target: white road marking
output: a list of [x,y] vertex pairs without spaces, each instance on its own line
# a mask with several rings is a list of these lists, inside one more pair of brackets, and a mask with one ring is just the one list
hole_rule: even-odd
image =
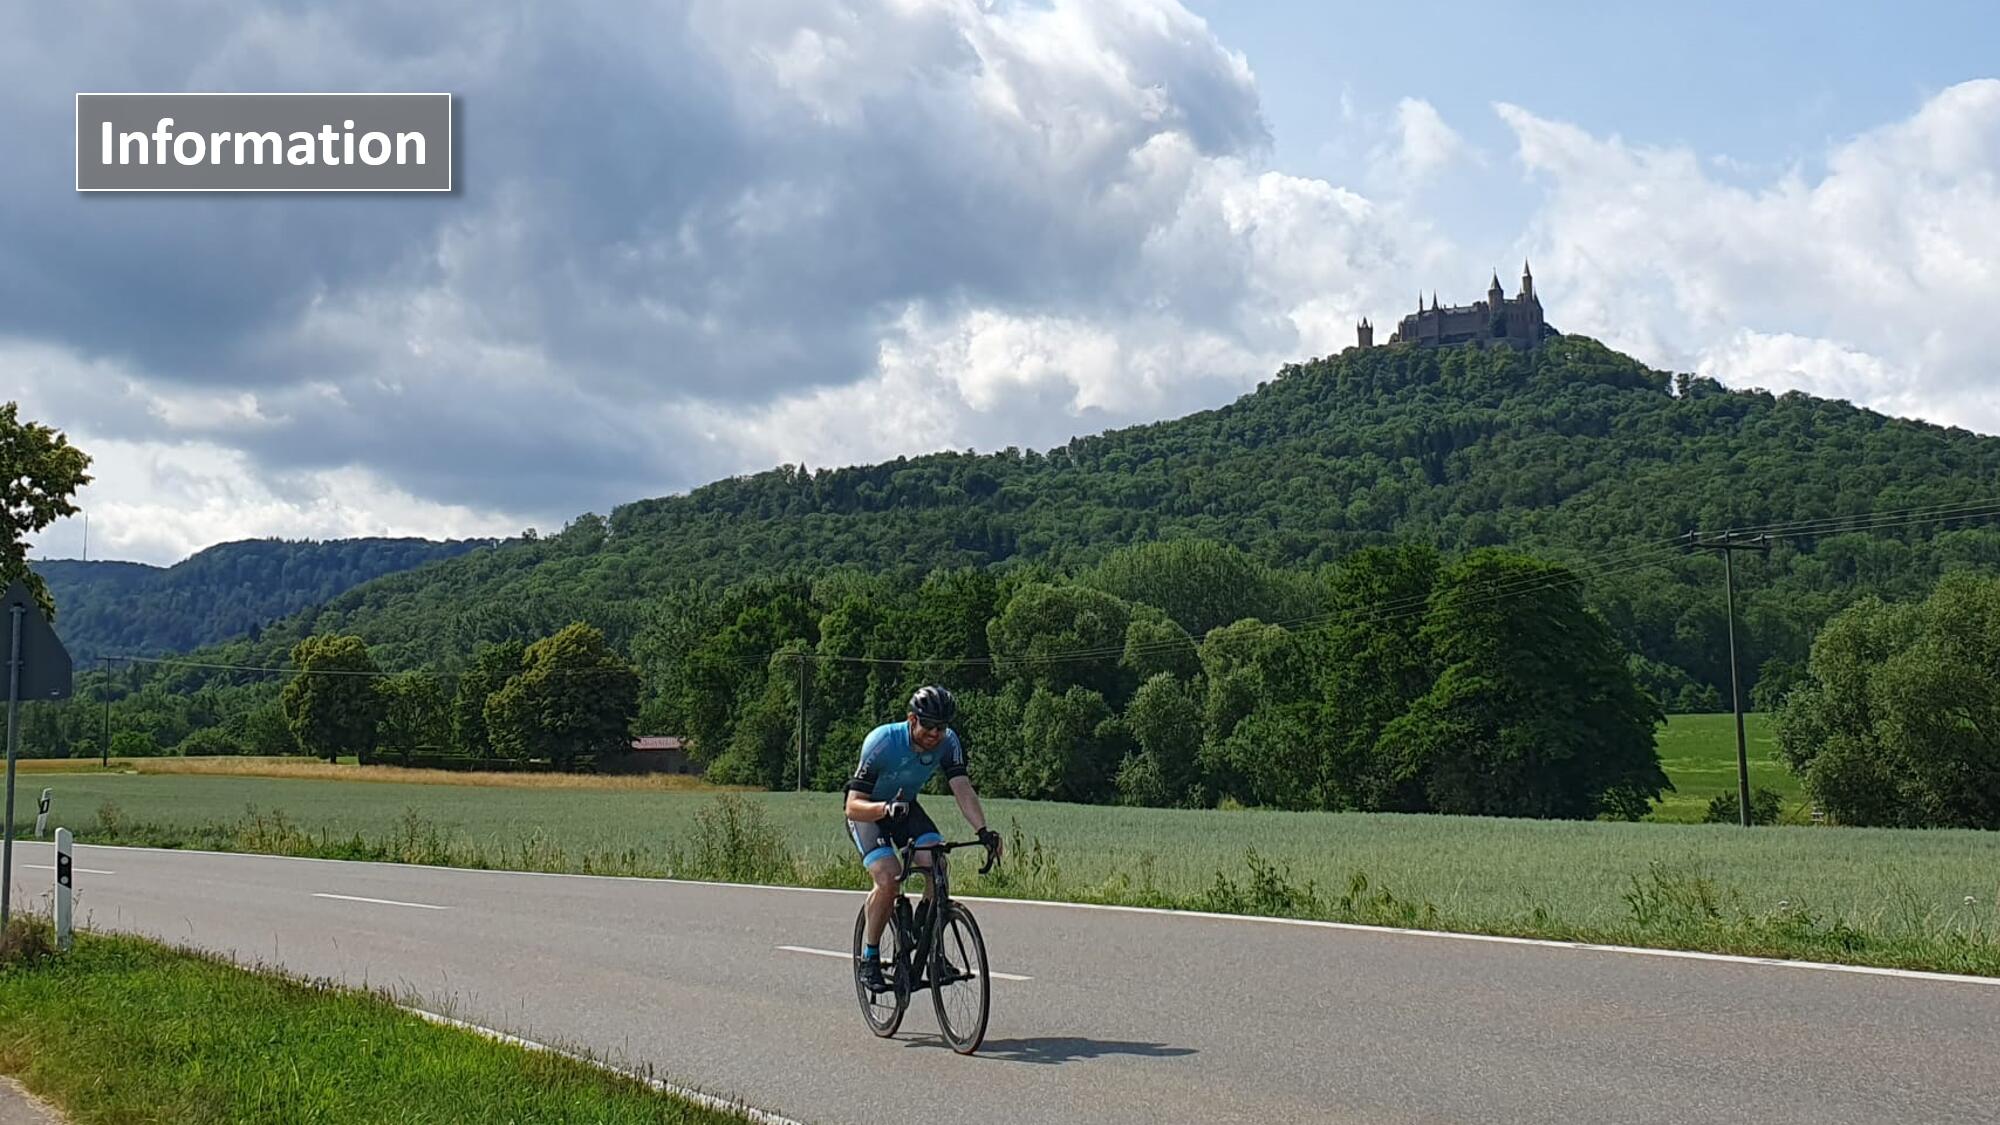
[[[106,875],[115,874],[115,872],[104,870],[72,867],[72,873]],[[21,865],[26,868],[54,871],[56,868],[52,865],[30,864]]]
[[[1778,967],[1937,982],[2000,987],[2000,978],[1913,970],[1677,950],[1390,927],[1316,920],[1172,910],[1159,908],[954,895],[966,902],[1036,906],[1066,909],[1103,910],[1174,917],[1299,926],[1445,940],[1456,940]],[[576,873],[500,871],[421,864],[427,870],[467,874],[618,881],[772,892],[859,896],[869,892],[864,889],[808,888],[643,876],[619,876]],[[400,867],[419,866],[378,861],[358,861],[185,849],[165,849],[118,845],[77,845],[100,850],[138,851],[164,855],[199,855],[220,858]]]
[[590,1057],[414,1007],[404,1006],[405,1011],[431,1022],[464,1030],[501,1042],[527,1049],[554,1054],[638,1081],[659,1092],[682,1098],[723,1113],[738,1113],[759,1125],[803,1125],[797,1121],[751,1107],[740,1101],[731,1101],[693,1089],[613,1066]]
[[[782,945],[775,947],[781,950],[844,959],[851,959],[853,953],[788,945]],[[1026,981],[1034,979],[1027,976],[1011,974],[989,969],[989,975],[994,978],[1017,981]]]
[[446,906],[389,900],[325,893],[314,893],[313,897],[417,908],[437,910],[450,909]]

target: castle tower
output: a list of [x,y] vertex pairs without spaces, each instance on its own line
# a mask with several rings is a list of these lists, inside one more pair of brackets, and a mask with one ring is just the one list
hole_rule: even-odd
[[1497,277],[1497,269],[1493,273],[1491,284],[1487,294],[1489,314],[1497,313],[1502,310],[1505,298],[1503,289]]
[[1358,341],[1358,346],[1365,349],[1373,347],[1373,332],[1372,325],[1368,319],[1364,318],[1357,327]]
[[1526,302],[1535,302],[1532,273],[1525,258],[1521,282],[1520,299]]

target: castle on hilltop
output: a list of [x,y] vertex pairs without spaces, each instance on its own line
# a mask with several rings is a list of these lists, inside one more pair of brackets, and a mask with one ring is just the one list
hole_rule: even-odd
[[[1465,306],[1441,307],[1434,291],[1429,308],[1425,307],[1420,293],[1416,313],[1404,316],[1387,343],[1410,343],[1431,347],[1461,344],[1502,345],[1522,349],[1533,348],[1544,339],[1560,334],[1545,322],[1528,265],[1525,261],[1518,296],[1507,299],[1495,271],[1486,300]],[[1358,345],[1363,348],[1373,347],[1373,326],[1366,318],[1357,325]]]

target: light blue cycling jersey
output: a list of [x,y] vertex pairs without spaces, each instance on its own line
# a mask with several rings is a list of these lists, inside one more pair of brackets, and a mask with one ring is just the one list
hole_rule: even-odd
[[905,720],[878,725],[865,739],[857,769],[847,786],[848,791],[859,792],[878,802],[892,800],[900,790],[905,800],[914,800],[922,788],[941,767],[947,779],[967,775],[963,746],[956,732],[948,728],[936,750],[926,754],[919,753],[911,743],[909,722]]

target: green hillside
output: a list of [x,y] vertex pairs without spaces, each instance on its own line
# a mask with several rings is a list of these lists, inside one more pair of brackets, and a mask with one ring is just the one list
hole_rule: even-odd
[[[1292,366],[1228,407],[1085,438],[1046,452],[949,453],[835,470],[789,466],[579,518],[560,534],[369,583],[331,601],[314,625],[364,634],[391,666],[456,665],[480,642],[543,635],[574,619],[596,622],[622,647],[639,631],[647,602],[675,589],[849,566],[917,578],[935,568],[1035,562],[1076,569],[1123,545],[1163,537],[1202,537],[1232,544],[1281,569],[1322,565],[1367,545],[1416,540],[1452,554],[1495,543],[1577,564],[1613,560],[1590,585],[1590,600],[1649,666],[1644,681],[1671,709],[1716,710],[1726,705],[1721,561],[1671,550],[1625,553],[1694,530],[1779,524],[2000,498],[2000,438],[1906,421],[1797,393],[1776,396],[1653,371],[1586,338],[1566,337],[1532,353],[1384,347]],[[2000,532],[1981,520],[1929,520],[1845,532],[1839,523],[1780,540],[1768,559],[1739,558],[1746,692],[1767,660],[1800,661],[1819,622],[1863,593],[1916,597],[1949,568],[2000,568]]]
[[249,633],[325,601],[371,579],[465,553],[479,544],[473,541],[435,542],[418,539],[363,538],[320,542],[265,540],[231,542],[210,547],[169,568],[131,562],[59,560],[33,562],[31,566],[48,584],[59,610],[57,630],[74,659],[84,666],[101,654],[150,655],[185,651]]

